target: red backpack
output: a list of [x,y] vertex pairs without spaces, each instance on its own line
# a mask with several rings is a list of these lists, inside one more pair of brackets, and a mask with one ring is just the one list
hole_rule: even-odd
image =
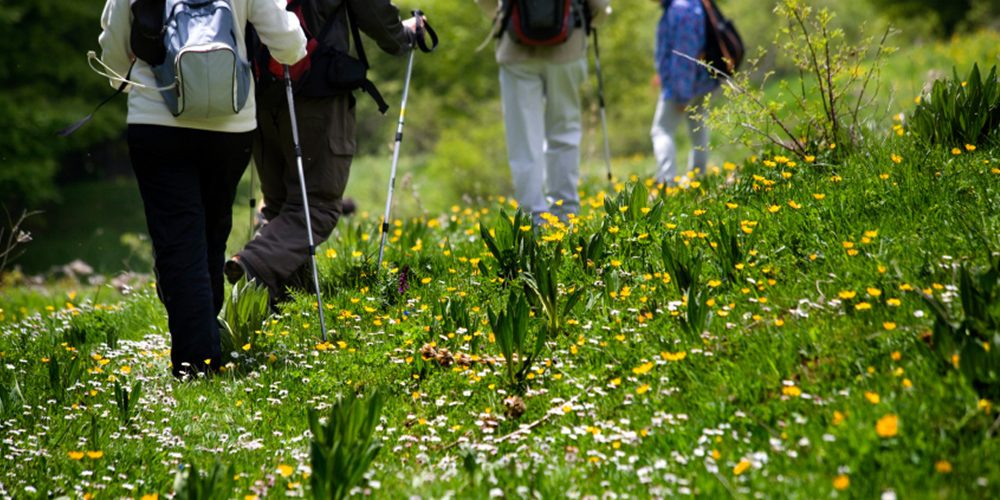
[[566,42],[575,28],[584,26],[585,22],[583,8],[579,0],[509,0],[504,9],[498,34],[498,39],[505,30],[509,30],[514,40],[527,46],[554,46]]

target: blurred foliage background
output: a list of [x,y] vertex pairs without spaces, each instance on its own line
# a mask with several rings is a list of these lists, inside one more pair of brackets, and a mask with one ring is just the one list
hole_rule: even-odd
[[[144,231],[137,192],[111,179],[130,175],[124,138],[125,98],[119,98],[100,111],[93,121],[68,139],[55,136],[57,131],[88,113],[114,90],[86,65],[86,51],[98,49],[99,21],[103,0],[4,0],[0,20],[0,119],[6,126],[0,128],[0,200],[12,216],[24,209],[44,209],[47,213],[31,220],[38,245],[66,246],[56,240],[46,244],[42,236],[84,227],[91,231],[95,220],[112,227],[126,205],[135,207],[125,218],[128,227],[100,229],[107,246],[121,246],[117,234]],[[424,195],[418,209],[437,210],[459,201],[511,192],[492,43],[477,51],[488,36],[490,21],[472,0],[426,0],[421,4],[397,1],[403,11],[421,7],[441,37],[442,45],[433,55],[419,54],[415,63],[403,155],[408,158],[404,188]],[[882,30],[889,22],[899,30],[889,43],[924,59],[950,51],[938,60],[916,61],[902,57],[892,64],[900,74],[885,76],[910,86],[894,89],[908,105],[919,86],[941,73],[951,74],[951,65],[962,59],[962,32],[994,33],[981,43],[996,43],[995,33],[1000,27],[1000,2],[990,0],[802,0],[817,7],[830,7],[850,40]],[[613,13],[600,33],[611,147],[617,161],[633,170],[651,169],[648,133],[658,90],[652,58],[656,23],[662,10],[658,0],[612,1]],[[393,107],[386,115],[379,115],[370,99],[359,95],[359,158],[347,194],[358,193],[374,212],[383,199],[366,200],[366,193],[380,191],[368,185],[387,177],[388,162],[406,61],[381,54],[370,42],[371,76]],[[758,0],[718,0],[725,14],[736,22],[748,47],[769,47],[777,28],[771,2]],[[600,163],[602,152],[592,65],[590,82],[584,89],[585,114],[584,163]],[[33,251],[24,258],[25,265],[39,271],[60,262],[59,252]],[[761,67],[774,73],[773,79],[789,75],[792,67],[772,49]],[[108,203],[100,188],[79,186],[95,182],[124,202]],[[78,243],[67,251],[84,251],[86,244]],[[949,50],[949,39],[960,45]]]

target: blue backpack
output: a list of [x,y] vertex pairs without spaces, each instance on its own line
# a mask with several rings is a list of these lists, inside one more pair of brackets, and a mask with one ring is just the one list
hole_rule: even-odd
[[243,108],[249,95],[251,76],[249,63],[239,55],[232,4],[227,0],[165,0],[164,5],[163,40],[165,48],[165,57],[161,64],[151,66],[165,102],[173,115],[188,118],[210,118],[236,114]]

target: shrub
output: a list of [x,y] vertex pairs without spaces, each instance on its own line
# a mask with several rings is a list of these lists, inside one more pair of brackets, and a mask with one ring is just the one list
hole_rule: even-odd
[[983,80],[978,64],[974,64],[967,79],[961,80],[954,68],[952,79],[935,81],[929,93],[921,96],[911,118],[910,129],[917,137],[934,145],[945,146],[979,145],[1000,138],[1000,83],[997,76],[997,69],[994,65],[987,77]]

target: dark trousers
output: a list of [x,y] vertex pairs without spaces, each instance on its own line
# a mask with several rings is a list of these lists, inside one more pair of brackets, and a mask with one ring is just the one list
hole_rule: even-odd
[[[286,98],[281,92],[258,96],[257,105],[258,131],[254,145],[254,161],[259,174],[264,201],[263,215],[268,222],[238,255],[254,278],[262,281],[279,300],[284,297],[286,287],[299,288],[304,286],[301,277],[310,260],[305,214]],[[349,96],[318,98],[295,97],[296,113],[314,242],[318,245],[327,239],[335,227],[342,212],[341,204],[355,150],[355,129],[354,98]]]
[[171,340],[172,373],[176,376],[217,369],[221,360],[221,350],[217,317],[224,301],[223,272],[226,244],[232,225],[232,208],[238,183],[250,158],[253,133],[228,133],[150,125],[128,125],[128,140],[130,157],[144,204],[147,225],[154,251],[158,291],[167,311]]

